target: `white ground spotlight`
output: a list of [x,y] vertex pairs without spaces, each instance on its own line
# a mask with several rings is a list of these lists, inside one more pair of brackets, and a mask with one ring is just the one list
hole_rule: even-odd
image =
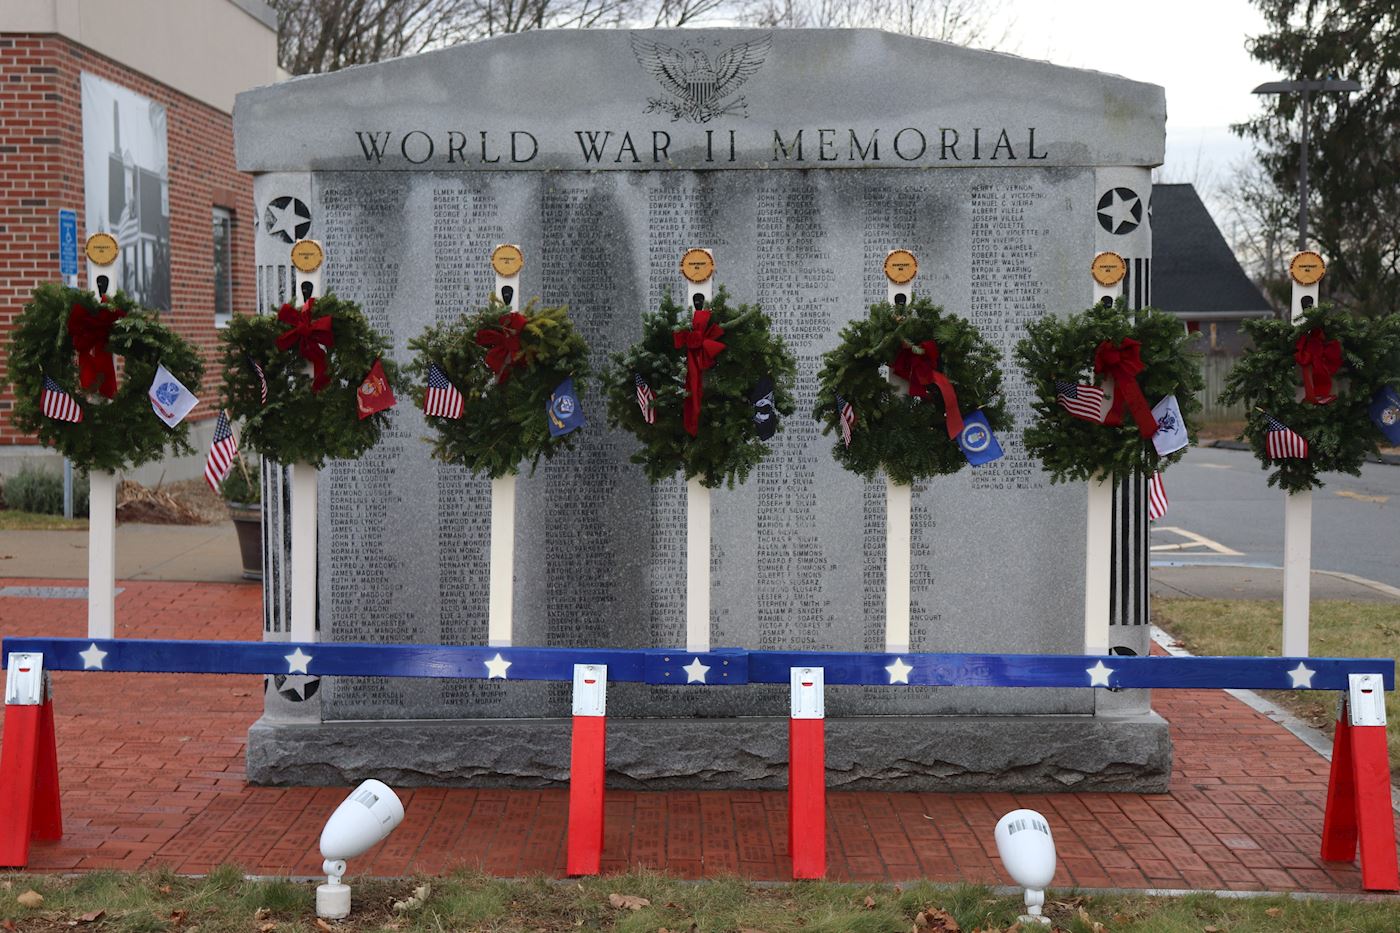
[[1056,856],[1053,838],[1048,822],[1040,812],[1028,809],[1018,809],[1004,815],[998,822],[995,829],[995,839],[1001,860],[1014,881],[1025,889],[1026,914],[1020,917],[1021,921],[1049,925],[1050,920],[1042,915],[1041,908],[1044,902],[1044,890],[1050,883],[1056,870]]
[[327,883],[317,887],[316,908],[318,917],[329,919],[343,919],[349,915],[351,907],[351,888],[340,881],[347,869],[345,860],[362,854],[383,839],[399,825],[405,815],[402,803],[388,786],[378,780],[366,780],[356,788],[334,812],[326,823],[320,838],[320,850],[324,859],[323,868],[328,877]]

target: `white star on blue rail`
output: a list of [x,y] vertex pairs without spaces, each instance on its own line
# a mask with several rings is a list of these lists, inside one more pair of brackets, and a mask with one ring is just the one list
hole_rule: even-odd
[[308,666],[313,656],[303,653],[300,647],[297,647],[292,654],[283,656],[288,663],[288,674],[300,673],[303,674],[309,674]]
[[1090,677],[1090,687],[1098,686],[1109,687],[1109,677],[1113,673],[1113,669],[1106,667],[1101,659],[1099,660],[1094,667],[1086,669]]
[[501,679],[507,679],[507,669],[514,663],[504,659],[498,651],[495,657],[484,662],[488,671],[488,679],[500,678]]
[[79,653],[84,663],[84,670],[95,669],[101,670],[104,669],[103,662],[108,653],[102,650],[93,641],[89,648]]
[[687,683],[706,683],[707,672],[711,669],[709,666],[702,664],[697,655],[691,663],[681,668],[687,673]]
[[1291,680],[1291,688],[1298,688],[1311,689],[1312,686],[1311,681],[1315,671],[1306,667],[1304,663],[1300,661],[1297,667],[1287,672]]
[[909,675],[913,667],[903,662],[902,657],[897,657],[892,665],[885,666],[885,670],[888,672],[890,684],[900,683],[909,684]]

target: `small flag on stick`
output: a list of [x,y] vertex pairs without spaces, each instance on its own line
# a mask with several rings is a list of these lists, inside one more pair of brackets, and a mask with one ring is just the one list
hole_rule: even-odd
[[835,398],[842,438],[845,446],[849,449],[852,439],[852,433],[856,418],[852,405],[842,396],[837,394]]
[[148,392],[148,396],[153,410],[159,419],[169,427],[174,428],[198,404],[198,398],[192,393],[172,374],[160,363]]
[[361,420],[375,413],[394,407],[396,400],[380,359],[376,359],[369,372],[358,389],[356,397],[358,416]]
[[1150,521],[1155,521],[1165,516],[1168,506],[1168,501],[1161,473],[1154,471],[1149,480],[1148,494],[1148,517]]
[[1308,441],[1284,425],[1274,417],[1266,413],[1266,454],[1271,459],[1285,459],[1290,458],[1307,459],[1309,450]]
[[654,405],[655,395],[643,378],[638,374],[634,373],[634,379],[636,386],[636,396],[639,407],[647,424],[655,424],[656,414]]
[[454,420],[462,417],[464,409],[464,398],[437,365],[430,362],[424,405],[425,414]]
[[232,433],[229,421],[225,412],[221,411],[217,419],[211,446],[203,474],[213,490],[217,493],[222,482],[226,477],[237,454],[237,443]]
[[560,437],[587,425],[575,391],[572,377],[566,377],[553,392],[547,409],[548,425],[551,437]]
[[1077,384],[1055,379],[1056,402],[1073,416],[1080,419],[1096,423],[1103,423],[1105,416],[1104,393],[1101,388],[1088,384]]
[[252,357],[246,357],[247,362],[257,377],[259,383],[260,397],[260,404],[266,404],[268,396],[268,387],[264,370],[260,363]]
[[44,415],[59,421],[78,423],[83,420],[83,413],[77,402],[54,381],[46,375],[43,378],[41,397],[41,408]]

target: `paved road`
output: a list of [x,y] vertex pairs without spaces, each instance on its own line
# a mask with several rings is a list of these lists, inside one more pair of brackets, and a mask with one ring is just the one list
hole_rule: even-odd
[[[1281,567],[1283,547],[1284,493],[1267,485],[1267,475],[1250,452],[1194,447],[1183,461],[1165,475],[1171,509],[1152,532],[1154,564],[1181,562],[1200,564],[1239,563]],[[1366,464],[1359,478],[1343,474],[1324,474],[1325,487],[1313,492],[1313,569],[1345,572],[1400,587],[1400,465]]]

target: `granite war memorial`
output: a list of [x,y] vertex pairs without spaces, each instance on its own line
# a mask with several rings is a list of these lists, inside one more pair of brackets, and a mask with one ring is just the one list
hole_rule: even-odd
[[[1011,351],[1029,321],[1082,310],[1094,300],[1089,260],[1106,249],[1126,258],[1122,295],[1133,309],[1150,303],[1150,169],[1163,159],[1165,104],[1161,88],[1106,75],[862,29],[528,32],[243,93],[234,109],[238,168],[256,175],[258,303],[264,313],[293,298],[288,248],[303,237],[324,243],[326,289],[358,303],[401,360],[424,327],[485,306],[496,280],[488,258],[498,243],[520,244],[522,295],[565,306],[598,362],[638,340],[642,316],[685,287],[678,260],[692,246],[712,250],[718,283],[735,300],[760,305],[797,360],[796,408],[772,443],[776,452],[741,485],[713,491],[710,635],[715,647],[868,651],[884,646],[886,487],[840,469],[812,412],[821,361],[843,326],[886,297],[883,261],[896,248],[918,256],[914,293],[968,319],[1003,353],[1003,392],[1017,427],[1000,435],[1003,459],[913,487],[910,651],[1077,654],[1084,651],[1086,483],[1051,484],[1021,444],[1032,392]],[[1161,790],[1170,774],[1170,738],[1146,691],[848,686],[827,692],[827,776],[832,787]],[[683,648],[686,642],[686,482],[650,484],[630,458],[635,439],[607,423],[598,389],[580,394],[588,425],[578,447],[520,475],[516,498],[513,645]],[[431,459],[423,413],[400,403],[366,457],[329,463],[319,476],[318,635],[320,641],[486,645],[492,482]],[[269,677],[264,715],[249,733],[249,778],[270,783],[340,782],[371,776],[398,783],[542,784],[567,777],[570,694],[566,683],[289,675]],[[609,783],[618,786],[783,786],[788,693],[775,685],[734,690],[619,684],[610,691]],[[1114,496],[1110,647],[1146,653],[1144,480],[1120,481]],[[265,640],[290,641],[290,483],[284,471],[265,469]]]

